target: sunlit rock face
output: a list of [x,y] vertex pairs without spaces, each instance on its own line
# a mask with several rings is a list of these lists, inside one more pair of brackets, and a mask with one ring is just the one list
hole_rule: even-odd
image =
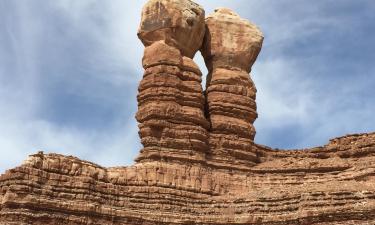
[[210,151],[208,157],[211,163],[220,167],[227,166],[231,167],[235,165],[243,168],[254,165],[257,161],[257,157],[253,142],[255,134],[254,122],[257,117],[255,98],[256,98],[256,87],[248,74],[260,51],[263,40],[263,36],[261,32],[255,25],[244,19],[229,9],[220,8],[206,18],[206,32],[204,42],[201,50],[209,72],[207,79],[207,87],[206,91],[209,120],[211,124],[209,142]]
[[[204,10],[192,1],[182,0],[150,0],[144,8],[138,36],[145,45],[144,57],[142,61],[145,72],[139,86],[137,119],[139,123],[139,132],[143,146],[135,164],[127,167],[104,167],[72,156],[38,153],[30,156],[19,166],[0,176],[0,225],[214,225],[375,225],[375,133],[350,135],[330,140],[328,144],[321,147],[301,150],[276,150],[254,143],[255,130],[253,124],[257,116],[255,101],[256,90],[249,73],[261,47],[263,38],[258,28],[228,9],[218,9],[204,21]],[[198,48],[202,50],[209,72],[205,95],[201,86],[201,72],[192,59]],[[131,150],[124,146],[124,154]]]
[[222,8],[217,8],[214,13],[208,15],[205,21],[207,30],[206,30],[204,43],[202,47],[202,53],[209,71],[212,71],[217,68],[224,68],[232,70],[241,70],[249,73],[261,49],[264,37],[262,33],[258,27],[247,20],[242,18],[230,9]]

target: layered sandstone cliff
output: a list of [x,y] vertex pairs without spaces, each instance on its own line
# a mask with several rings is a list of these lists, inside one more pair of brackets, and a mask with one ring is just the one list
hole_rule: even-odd
[[[74,157],[40,152],[31,156],[21,165],[0,176],[0,225],[55,224],[79,225],[166,224],[229,224],[308,225],[312,224],[333,225],[375,225],[375,133],[352,135],[333,139],[325,146],[310,149],[286,151],[273,149],[254,143],[255,129],[253,123],[257,116],[255,100],[256,89],[249,75],[251,68],[261,48],[263,37],[258,28],[228,9],[219,9],[204,20],[204,10],[190,0],[150,0],[144,8],[138,36],[145,46],[143,64],[145,71],[139,87],[137,119],[139,123],[139,132],[143,147],[134,166],[107,168]],[[201,86],[201,72],[192,59],[200,48],[209,71],[205,93]]]
[[69,156],[39,153],[31,156],[19,167],[9,170],[0,177],[0,224],[136,224],[319,224],[347,224],[370,225],[375,224],[375,133],[336,138],[327,145],[316,149],[293,151],[277,151],[255,144],[260,154],[259,163],[247,171],[232,169],[215,169],[203,164],[190,164],[156,162],[138,163],[134,166],[118,168],[107,168]]

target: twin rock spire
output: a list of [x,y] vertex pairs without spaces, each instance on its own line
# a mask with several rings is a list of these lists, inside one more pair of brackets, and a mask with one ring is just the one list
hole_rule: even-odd
[[[244,167],[251,166],[257,161],[256,150],[253,149],[255,132],[253,124],[257,117],[255,97],[256,93],[256,88],[249,75],[252,66],[261,50],[263,35],[258,28],[229,9],[219,8],[205,19],[205,13],[202,7],[189,0],[151,0],[143,7],[142,18],[138,35],[145,47],[144,56],[142,62],[145,70],[142,81],[139,86],[137,119],[139,123],[139,133],[144,147],[137,159],[138,163],[157,160],[168,161],[180,161],[206,163],[218,167]],[[206,89],[204,93],[201,85],[202,79],[202,74],[199,68],[192,59],[199,49],[202,54],[209,72],[207,76]]]

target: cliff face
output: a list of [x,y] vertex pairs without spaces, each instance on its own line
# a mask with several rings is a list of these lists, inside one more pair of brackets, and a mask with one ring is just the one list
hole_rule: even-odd
[[[143,66],[145,71],[139,87],[137,119],[139,123],[139,133],[144,147],[136,160],[136,164],[129,167],[106,168],[71,156],[38,153],[29,157],[24,163],[0,176],[0,225],[47,224],[67,224],[71,225],[100,224],[254,224],[285,225],[308,224],[338,225],[342,224],[375,225],[375,133],[354,135],[333,139],[325,146],[311,149],[287,151],[273,149],[254,143],[255,130],[253,123],[257,116],[255,99],[256,89],[249,75],[251,68],[261,48],[263,37],[258,28],[228,9],[218,9],[204,20],[204,9],[189,0],[150,0],[144,8],[138,35],[145,47]],[[205,93],[201,86],[201,72],[192,59],[200,48],[209,71]]]
[[257,150],[260,162],[246,171],[235,169],[217,169],[202,163],[161,162],[157,161],[138,163],[133,166],[120,168],[106,168],[68,156],[52,154],[45,155],[41,153],[31,156],[19,167],[9,170],[0,177],[0,224],[78,224],[236,224],[348,224],[371,225],[375,224],[375,133],[344,137],[332,140],[329,144],[320,148],[296,151],[277,151],[258,145],[253,145]]

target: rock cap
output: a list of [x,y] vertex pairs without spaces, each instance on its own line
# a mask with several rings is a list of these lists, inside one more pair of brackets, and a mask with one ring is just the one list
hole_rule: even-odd
[[237,14],[230,9],[226,8],[217,8],[214,13],[210,14],[206,19],[206,32],[204,42],[201,50],[207,66],[211,72],[214,68],[219,68],[240,69],[249,72],[251,71],[251,67],[255,61],[261,49],[264,36],[258,27],[254,24],[245,19],[243,19]]
[[158,41],[164,41],[169,45],[173,46],[179,49],[183,55],[192,58],[199,49],[201,47],[205,31],[205,11],[200,5],[190,0],[150,0],[144,7],[142,13],[142,18],[138,32],[138,36],[146,47]]

